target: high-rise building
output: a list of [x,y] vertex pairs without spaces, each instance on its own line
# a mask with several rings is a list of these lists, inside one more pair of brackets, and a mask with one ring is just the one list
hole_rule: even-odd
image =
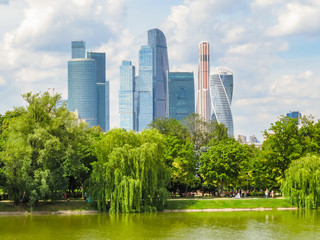
[[137,109],[137,117],[138,123],[137,121],[138,126],[137,131],[141,131],[147,127],[153,120],[154,109],[153,108],[153,67],[153,49],[149,46],[141,46],[139,53],[139,76],[136,80],[136,86],[135,84],[136,90],[134,97],[138,104]]
[[92,59],[76,58],[68,61],[68,109],[73,112],[77,110],[80,118],[88,123],[89,123],[89,127],[96,126],[97,124],[97,102],[96,69],[96,61]]
[[184,119],[187,116],[195,112],[194,91],[194,76],[193,72],[168,72],[168,96],[169,114],[169,118],[174,118],[180,121]]
[[135,119],[134,105],[135,79],[135,67],[133,66],[131,61],[122,61],[122,65],[120,67],[120,79],[119,102],[120,123],[120,127],[125,129],[128,130],[135,130]]
[[107,92],[106,97],[106,127],[105,131],[108,131],[110,128],[110,85],[109,81],[106,81],[106,94]]
[[211,118],[211,101],[209,87],[210,62],[209,55],[210,57],[209,47],[209,43],[206,41],[204,41],[200,43],[199,48],[199,58],[198,79],[197,97],[196,102],[196,113],[200,115],[204,121],[210,122]]
[[79,58],[80,58],[84,59],[85,57],[85,53],[86,49],[85,42],[81,40],[82,41],[72,41],[71,45],[72,51],[72,59]]
[[90,51],[92,52],[87,52],[87,58],[90,59],[94,59],[96,62],[96,72],[97,96],[96,94],[97,100],[97,125],[99,125],[104,131],[108,131],[110,127],[107,127],[107,121],[109,122],[109,119],[107,120],[107,114],[106,99],[108,95],[109,97],[109,91],[107,91],[106,84],[106,57],[105,53],[94,52]]
[[228,136],[234,136],[233,118],[231,108],[231,103],[233,87],[233,74],[229,71],[224,70],[210,76],[209,86],[211,99],[211,106],[212,112],[211,121],[216,121],[219,123],[223,123],[228,129]]
[[302,125],[302,114],[298,111],[290,111],[290,112],[286,114],[286,116],[297,120],[297,122],[296,122],[299,127],[299,129]]
[[167,101],[167,73],[169,70],[169,65],[167,49],[167,45],[165,36],[161,30],[157,29],[152,29],[148,31],[148,45],[152,48],[153,52],[153,87],[152,85],[153,91],[153,120],[156,118],[164,118],[168,116]]

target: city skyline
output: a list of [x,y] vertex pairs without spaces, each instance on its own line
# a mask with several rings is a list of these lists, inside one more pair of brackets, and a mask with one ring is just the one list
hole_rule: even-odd
[[[55,88],[55,92],[61,92],[63,99],[67,98],[67,62],[70,58],[69,43],[75,39],[84,39],[95,52],[107,52],[107,80],[110,80],[111,98],[114,103],[110,106],[111,128],[119,126],[118,102],[119,76],[119,67],[124,59],[132,59],[133,65],[138,66],[138,57],[137,46],[145,45],[145,35],[148,29],[160,28],[166,36],[171,72],[190,71],[197,75],[199,42],[206,40],[211,43],[211,73],[215,70],[213,66],[227,67],[233,72],[235,80],[232,107],[235,135],[255,135],[262,141],[262,131],[269,128],[271,123],[276,121],[280,115],[293,110],[297,110],[307,115],[311,114],[320,118],[318,107],[320,96],[317,90],[320,86],[320,71],[317,64],[320,57],[319,29],[320,3],[314,0],[280,0],[225,1],[195,0],[167,0],[152,3],[148,1],[122,0],[113,5],[111,0],[101,1],[96,0],[79,2],[18,0],[0,2],[0,60],[0,93],[1,99],[0,114],[17,106],[25,105],[20,94],[30,91],[37,92]],[[140,6],[145,7],[142,12]]]

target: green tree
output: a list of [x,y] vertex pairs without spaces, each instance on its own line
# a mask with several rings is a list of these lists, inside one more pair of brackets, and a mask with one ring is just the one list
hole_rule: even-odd
[[299,132],[296,120],[288,117],[281,117],[278,121],[271,125],[269,132],[265,131],[264,135],[268,138],[262,143],[262,150],[260,158],[264,166],[266,164],[264,175],[265,173],[265,178],[269,179],[269,181],[273,185],[268,187],[280,187],[281,182],[284,178],[284,174],[289,165],[292,161],[301,157],[303,153],[303,148],[301,143],[301,139],[299,136]]
[[73,176],[78,177],[78,173],[84,170],[78,148],[80,144],[89,144],[87,140],[89,136],[84,136],[85,125],[77,125],[73,114],[69,112],[65,106],[58,108],[55,106],[61,97],[58,95],[50,96],[48,91],[41,95],[29,93],[22,95],[28,104],[27,108],[21,108],[13,111],[13,117],[7,121],[7,125],[3,132],[4,141],[3,144],[3,150],[0,156],[4,165],[4,172],[6,179],[6,188],[10,197],[17,205],[22,197],[33,207],[40,199],[46,199],[56,197],[60,197],[64,191],[68,188],[68,176]]
[[224,187],[229,186],[233,187],[236,182],[243,164],[243,162],[247,162],[248,155],[247,148],[243,146],[233,139],[225,139],[210,147],[211,148],[206,152],[202,153],[200,160],[201,164],[200,167],[200,173],[204,181],[204,184],[214,189],[219,186],[221,187],[221,194],[223,195]]
[[289,168],[285,171],[285,179],[282,183],[281,190],[284,195],[290,199],[291,203],[301,208],[318,208],[320,205],[320,157],[317,155],[309,155],[296,160],[292,161]]
[[97,202],[98,210],[105,210],[110,203],[110,212],[133,212],[154,211],[163,209],[168,195],[167,188],[169,181],[169,172],[164,162],[165,138],[156,130],[145,130],[141,133],[137,133],[132,131],[128,132],[122,129],[113,129],[102,136],[101,140],[97,142],[95,149],[98,161],[93,163],[93,171],[90,179],[89,190],[89,194],[92,199]]

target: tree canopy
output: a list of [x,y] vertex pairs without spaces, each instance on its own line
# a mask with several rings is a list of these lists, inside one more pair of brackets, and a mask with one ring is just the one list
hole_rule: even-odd
[[164,162],[164,158],[165,138],[156,130],[145,130],[141,133],[137,133],[132,131],[128,132],[123,129],[113,129],[106,133],[96,145],[97,162],[93,162],[93,171],[90,179],[89,194],[97,202],[99,210],[105,210],[108,204],[110,204],[110,212],[149,212],[163,209],[168,195],[167,188],[170,178],[169,171]]
[[291,163],[289,168],[285,171],[285,180],[282,182],[281,189],[284,195],[290,199],[291,203],[301,208],[318,208],[320,205],[320,157],[317,155],[308,155],[308,156],[295,160]]
[[23,95],[24,100],[29,104],[26,108],[19,108],[11,112],[12,116],[7,122],[2,134],[4,140],[0,157],[4,166],[3,171],[6,178],[6,184],[5,188],[16,204],[22,200],[27,202],[32,206],[40,199],[46,199],[61,196],[68,186],[68,176],[73,176],[77,178],[81,172],[87,170],[81,161],[81,145],[88,145],[89,138],[86,134],[84,125],[78,126],[72,113],[67,110],[65,106],[58,108],[55,106],[61,97],[58,95],[51,96],[48,92],[41,94],[36,94],[28,93]]

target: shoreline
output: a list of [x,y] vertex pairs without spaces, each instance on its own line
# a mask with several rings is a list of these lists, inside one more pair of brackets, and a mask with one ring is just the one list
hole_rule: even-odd
[[[279,211],[287,211],[298,210],[298,208],[296,207],[290,207],[286,208],[282,207],[277,207],[279,208],[233,208],[211,209],[174,209],[172,210],[166,209],[157,213],[169,213],[190,212],[235,212],[256,211],[270,211],[274,210]],[[21,211],[11,212],[0,212],[0,216],[20,216],[24,215],[26,216],[31,215],[35,216],[44,215],[60,215],[64,216],[69,215],[91,215],[98,214],[100,213],[96,210],[63,210],[59,211],[55,211],[51,212],[47,211],[36,211],[32,212],[24,211],[26,212]]]

